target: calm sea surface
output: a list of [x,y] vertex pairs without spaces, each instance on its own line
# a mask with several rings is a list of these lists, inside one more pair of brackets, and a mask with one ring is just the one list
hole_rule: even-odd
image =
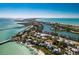
[[[0,42],[10,39],[11,37],[12,36],[23,30],[25,29],[23,28],[16,28],[24,25],[21,25],[17,24],[14,20],[2,18],[0,18],[0,31],[1,29],[0,34]],[[28,50],[30,49],[22,45],[18,44],[14,42],[10,42],[2,45],[0,45],[0,55],[6,55],[4,54],[10,55],[14,55],[19,54],[17,55],[22,54],[20,55],[27,54],[25,55],[33,54],[32,51]],[[3,30],[1,30],[2,28]],[[4,30],[4,29],[5,29],[6,30]]]
[[77,25],[79,25],[79,18],[43,18],[41,19],[36,19],[37,21],[48,22],[53,22],[66,24]]

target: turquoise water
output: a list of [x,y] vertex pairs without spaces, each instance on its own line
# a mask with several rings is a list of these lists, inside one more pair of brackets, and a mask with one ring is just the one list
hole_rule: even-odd
[[17,24],[14,20],[6,18],[0,18],[0,29],[2,29],[13,28],[22,26],[24,25],[21,25]]
[[[26,28],[21,27],[23,28],[15,28],[17,27],[24,26],[19,24],[18,24],[12,19],[0,18],[0,29],[8,29],[6,30],[1,30],[0,33],[0,42],[10,39],[10,38],[19,32],[25,29]],[[24,55],[25,54],[26,55],[33,54],[31,50],[30,52],[30,49],[22,45],[18,44],[14,42],[10,42],[2,45],[0,45],[0,55]],[[10,28],[10,29],[9,30],[9,28]]]
[[[1,30],[0,32],[0,42],[9,39],[12,36],[19,32],[19,31],[23,30],[24,28],[16,28],[16,27],[19,27],[24,25],[20,25],[14,22],[14,20],[11,20],[11,19],[5,19],[5,18],[2,18],[0,19],[0,30]],[[7,30],[4,30],[4,29],[7,29]],[[9,27],[10,29],[8,29]],[[1,29],[3,29],[2,31]],[[12,28],[12,29],[11,29]]]
[[24,46],[25,45],[18,44],[14,42],[10,42],[2,45],[0,45],[0,55],[28,55],[32,54],[32,50],[31,52],[30,49]]
[[[41,19],[36,19],[36,21],[45,22],[55,22],[59,23],[68,24],[75,25],[73,24],[78,25],[79,25],[79,18],[45,18]],[[77,34],[69,32],[61,31],[63,32],[59,32],[58,35],[61,36],[68,37],[72,39],[73,40],[79,40],[79,34]],[[54,30],[50,30],[51,28],[49,25],[43,24],[44,28],[43,31],[52,32]]]
[[12,36],[13,36],[24,29],[25,28],[14,28],[16,29],[11,29],[0,31],[0,42],[6,40],[10,39],[11,37]]
[[54,22],[66,24],[77,25],[79,25],[79,18],[42,18],[40,19],[36,19],[37,21],[48,22]]

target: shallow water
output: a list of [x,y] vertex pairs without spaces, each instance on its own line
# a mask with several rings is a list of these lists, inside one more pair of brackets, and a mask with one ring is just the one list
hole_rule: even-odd
[[[0,18],[0,29],[7,29],[8,30],[1,30],[0,33],[0,42],[10,39],[11,37],[15,35],[19,32],[24,30],[26,28],[15,28],[17,27],[24,26],[19,24],[18,25],[15,21],[14,23],[14,20],[2,18]],[[31,51],[30,50],[30,49],[22,45],[18,44],[14,42],[10,42],[0,45],[0,55],[30,55],[31,54],[32,56],[33,52]],[[11,28],[9,29],[6,28]]]
[[14,42],[10,42],[2,45],[0,45],[0,55],[32,55],[32,51],[28,50],[30,49],[20,44],[18,44]]
[[75,25],[79,25],[79,18],[42,18],[40,19],[36,19],[36,21],[49,22],[53,22],[66,24]]

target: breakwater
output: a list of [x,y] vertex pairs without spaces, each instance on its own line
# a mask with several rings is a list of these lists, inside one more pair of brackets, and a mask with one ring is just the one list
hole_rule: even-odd
[[8,40],[6,40],[2,42],[0,42],[0,45],[13,41],[10,39]]
[[12,28],[0,29],[0,31],[9,30],[10,29],[21,28],[25,27],[26,26],[23,26],[19,27],[14,27]]

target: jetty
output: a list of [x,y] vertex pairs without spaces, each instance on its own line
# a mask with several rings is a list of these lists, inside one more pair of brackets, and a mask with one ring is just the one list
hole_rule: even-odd
[[19,27],[14,27],[12,28],[0,29],[0,31],[2,31],[11,29],[22,28],[26,26],[23,26]]
[[[12,37],[7,40],[0,42],[0,45],[10,42],[15,41],[11,39],[13,38]],[[27,31],[33,27],[31,24],[30,26],[28,26],[24,29]],[[23,31],[24,30],[20,31],[23,32]]]
[[8,42],[11,42],[13,40],[9,39],[1,42],[0,41],[0,45],[4,44]]

